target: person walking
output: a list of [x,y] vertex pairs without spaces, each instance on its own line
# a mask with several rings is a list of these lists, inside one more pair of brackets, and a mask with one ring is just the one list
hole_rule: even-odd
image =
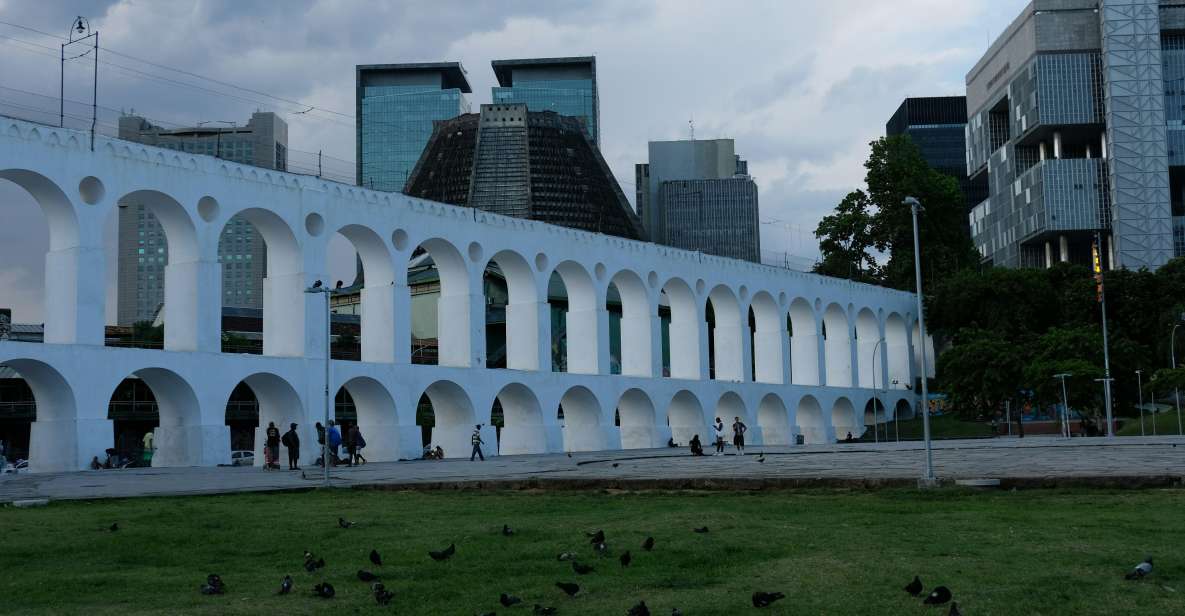
[[317,443],[319,456],[318,461],[314,464],[317,466],[323,466],[325,463],[324,456],[325,448],[326,428],[319,422],[315,422],[315,428],[317,435]]
[[484,442],[481,437],[480,433],[481,425],[477,424],[471,436],[472,451],[470,460],[473,461],[475,456],[480,457],[481,461],[484,461],[484,456],[482,452],[481,446]]
[[367,445],[357,424],[354,424],[350,429],[350,441],[352,449],[352,464],[363,464],[367,461],[361,454],[361,450]]
[[331,459],[327,462],[332,466],[337,466],[340,460],[338,453],[342,442],[341,434],[334,421],[330,420],[328,424],[327,433],[327,440]]
[[716,456],[720,456],[724,455],[724,448],[725,444],[724,433],[724,426],[720,417],[715,418],[714,432],[716,452],[712,455]]
[[144,436],[142,440],[143,447],[142,456],[142,460],[145,466],[151,466],[151,462],[154,450],[154,433],[150,429]]
[[355,463],[355,452],[354,433],[352,427],[348,424],[343,424],[342,431],[343,450],[346,452],[346,465],[352,467]]
[[289,431],[284,434],[281,440],[287,451],[288,455],[289,470],[299,470],[298,464],[300,443],[299,436],[296,430],[297,424],[291,422]]
[[265,445],[265,470],[274,469],[278,470],[278,450],[280,442],[280,432],[273,422],[269,422],[266,432]]
[[733,443],[738,451],[737,455],[744,456],[745,440],[745,433],[747,430],[747,425],[738,417],[734,417],[734,423],[732,424],[733,436]]

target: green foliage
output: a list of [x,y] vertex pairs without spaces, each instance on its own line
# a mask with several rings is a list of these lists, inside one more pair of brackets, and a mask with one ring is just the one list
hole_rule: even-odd
[[164,325],[154,326],[151,321],[137,321],[132,326],[132,339],[141,342],[163,342],[164,338]]
[[966,329],[960,331],[952,347],[939,357],[936,368],[940,378],[939,387],[948,395],[952,408],[963,411],[963,415],[975,415],[978,409],[995,409],[1005,400],[1015,395],[1016,385],[1021,379],[1022,358],[1019,354],[1019,349],[991,331],[978,329]]

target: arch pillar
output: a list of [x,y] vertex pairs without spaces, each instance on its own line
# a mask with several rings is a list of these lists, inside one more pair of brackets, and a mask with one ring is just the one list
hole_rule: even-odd
[[568,372],[580,374],[610,374],[610,363],[608,339],[609,325],[608,312],[604,306],[604,295],[598,292],[598,299],[591,308],[585,306],[575,310],[570,305],[567,317]]
[[551,371],[551,340],[550,305],[536,297],[532,301],[507,303],[506,310],[507,367],[511,369],[524,370]]
[[670,330],[671,378],[705,380],[709,372],[708,332],[702,311],[698,309],[689,314],[683,314],[691,311],[672,311]]
[[749,346],[748,342],[747,327],[743,328],[740,322],[734,322],[723,323],[718,319],[713,330],[713,337],[715,353],[715,376],[716,380],[740,382],[746,380],[746,374],[748,370],[748,362],[746,358]]
[[[409,363],[410,359],[410,311],[410,290],[404,285],[388,284],[380,286],[364,286],[360,292],[362,307],[360,318],[362,334],[361,339],[361,358],[362,362],[387,363]],[[397,344],[402,339],[405,344]],[[401,353],[404,361],[399,361]],[[400,329],[405,333],[400,336]]]
[[221,287],[222,275],[221,266],[217,261],[204,258],[188,262],[178,263],[169,262],[165,267],[164,349],[176,351],[220,352],[221,348]]
[[263,280],[264,308],[263,354],[269,356],[323,358],[326,351],[324,315],[326,308],[322,294],[303,293],[314,277],[326,281],[328,276],[312,276],[307,279],[304,272],[264,276]]
[[84,344],[100,346],[104,344],[106,299],[105,294],[105,256],[103,248],[96,241],[96,245],[80,245],[48,251],[45,258],[45,292],[44,315],[45,322],[44,339],[45,343],[66,344]]
[[[462,292],[444,296],[444,286],[438,301],[438,322],[439,364],[443,366],[464,367],[485,367],[485,300],[482,288],[482,276],[480,271],[469,273],[467,286],[460,287]],[[461,323],[467,324],[467,328],[460,328]]]
[[[648,302],[646,315],[623,314],[620,320],[622,344],[622,376],[656,377],[662,374],[662,352],[661,325],[656,303]],[[633,341],[646,341],[647,343],[627,344],[626,340]]]
[[35,472],[69,472],[88,469],[92,457],[97,456],[101,462],[106,457],[105,450],[114,446],[113,422],[105,418],[64,419],[38,420],[30,424],[30,467]]
[[753,368],[755,381],[765,383],[786,384],[791,382],[792,363],[787,359],[791,357],[791,346],[792,342],[784,319],[778,319],[776,333],[764,331],[759,324],[754,341],[755,348],[753,354],[756,360],[756,364]]

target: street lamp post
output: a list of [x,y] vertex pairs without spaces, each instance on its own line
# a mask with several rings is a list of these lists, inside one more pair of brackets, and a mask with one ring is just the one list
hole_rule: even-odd
[[878,347],[886,341],[883,337],[875,343],[872,356],[872,370],[874,394],[873,404],[874,424],[874,443],[879,442],[878,423],[878,406],[880,405],[879,392],[876,386],[876,382],[877,372],[875,367]]
[[1111,383],[1113,379],[1110,374],[1108,333],[1104,277],[1101,262],[1102,241],[1100,232],[1096,232],[1095,242],[1092,246],[1092,256],[1094,273],[1097,280],[1098,300],[1100,304],[1104,360],[1104,378],[1100,379],[1104,385],[1106,423],[1106,438],[1114,438],[1114,426],[1112,408]]
[[918,221],[918,213],[925,210],[918,200],[911,196],[906,196],[902,203],[911,207],[912,219],[916,285],[916,296],[919,326],[919,343],[921,347],[921,395],[923,419],[923,426],[926,460],[924,481],[931,482],[935,480],[931,442],[931,435],[928,408],[927,380],[926,335],[924,320],[922,285],[920,261],[920,245]]
[[1068,409],[1068,398],[1065,381],[1066,378],[1073,375],[1070,373],[1060,373],[1053,376],[1056,379],[1060,379],[1061,383],[1063,398],[1063,406],[1061,415],[1062,419],[1062,428],[1063,436],[1069,438],[1070,436]]
[[325,301],[325,325],[326,339],[324,373],[324,424],[325,435],[323,439],[322,448],[323,481],[325,487],[329,487],[329,461],[328,457],[329,449],[329,428],[331,401],[330,396],[331,342],[330,297],[334,291],[323,285],[322,280],[316,280],[313,285],[305,289],[304,293],[315,294],[323,294]]
[[[1179,435],[1185,434],[1182,430],[1182,418],[1179,392],[1179,388],[1175,386],[1174,393],[1178,422]],[[1173,326],[1171,338],[1171,356],[1172,368],[1176,370],[1175,353],[1175,330],[1182,324],[1179,322]],[[1179,316],[1179,320],[1185,320],[1185,313]]]
[[1141,436],[1145,436],[1144,416],[1144,412],[1142,400],[1142,370],[1136,370],[1135,373],[1137,376],[1138,388],[1139,411],[1141,431]]

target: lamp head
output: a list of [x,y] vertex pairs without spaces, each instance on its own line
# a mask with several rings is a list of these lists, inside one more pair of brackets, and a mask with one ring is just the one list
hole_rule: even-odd
[[84,21],[82,17],[78,16],[75,21],[74,29],[79,35],[83,34],[86,30],[86,26],[84,25]]
[[903,204],[909,206],[915,210],[919,212],[924,211],[924,208],[916,198],[911,196],[906,196],[903,200]]

